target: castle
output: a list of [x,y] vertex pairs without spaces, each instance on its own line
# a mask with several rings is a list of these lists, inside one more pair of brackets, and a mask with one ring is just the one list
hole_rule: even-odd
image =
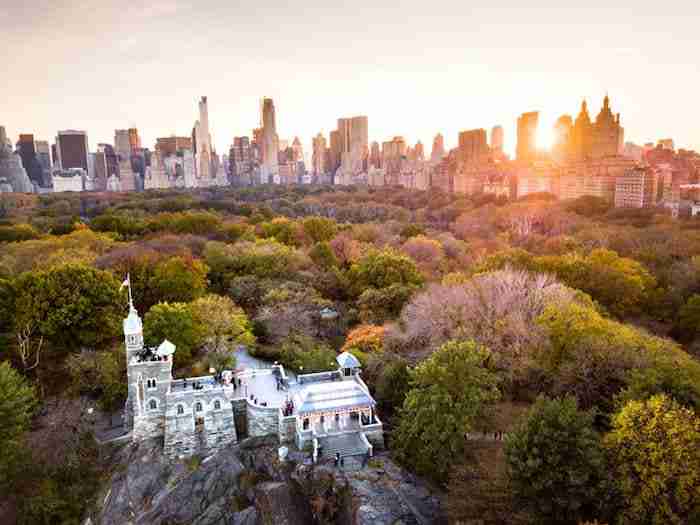
[[231,371],[227,370],[208,376],[173,380],[172,371],[175,346],[166,340],[153,349],[144,346],[142,321],[134,306],[129,292],[129,312],[123,323],[126,350],[128,393],[125,409],[125,420],[135,442],[151,438],[162,438],[164,454],[172,459],[196,454],[211,455],[244,437],[277,436],[281,444],[292,444],[301,450],[308,450],[315,461],[323,457],[362,455],[372,456],[375,447],[384,447],[382,424],[376,413],[376,403],[360,375],[360,364],[354,356],[346,352],[337,357],[338,369],[325,372],[288,377],[283,366],[276,364],[270,368]]

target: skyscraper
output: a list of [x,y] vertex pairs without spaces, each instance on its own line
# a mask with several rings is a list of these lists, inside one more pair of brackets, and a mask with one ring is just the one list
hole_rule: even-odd
[[134,152],[141,148],[141,141],[138,132],[137,128],[129,128],[128,131],[129,143],[131,151]]
[[195,155],[195,165],[196,173],[199,178],[206,179],[212,178],[216,173],[212,173],[212,155],[211,138],[209,128],[208,105],[208,101],[206,96],[202,96],[198,104],[199,114],[199,120],[195,122],[193,133],[193,147]]
[[56,140],[59,169],[68,170],[74,168],[80,168],[87,172],[88,168],[88,140],[86,131],[72,130],[67,130],[63,131],[59,131]]
[[573,120],[571,116],[567,115],[562,115],[557,121],[554,127],[554,141],[552,147],[552,156],[555,161],[562,162],[572,157],[574,153],[572,146],[573,126]]
[[459,138],[458,155],[459,161],[463,164],[469,164],[481,162],[488,157],[489,150],[487,140],[487,134],[485,129],[476,129],[474,130],[459,132]]
[[325,174],[327,169],[326,164],[326,148],[327,150],[326,139],[322,133],[318,133],[316,137],[313,138],[312,145],[312,171],[315,176],[319,176]]
[[500,156],[503,154],[504,138],[504,131],[502,126],[498,125],[492,128],[491,133],[490,142],[490,146],[492,151],[496,156]]
[[17,144],[17,150],[22,160],[22,164],[30,179],[33,183],[40,186],[44,186],[43,179],[43,170],[39,161],[33,134],[20,134]]
[[52,165],[50,149],[48,141],[35,141],[36,150],[37,154],[37,158],[42,169],[42,186],[46,187],[50,187],[51,181],[51,173]]
[[435,137],[433,141],[432,149],[431,154],[431,162],[436,163],[440,162],[444,158],[445,154],[444,138],[439,132]]
[[378,168],[382,168],[381,159],[381,149],[379,143],[375,141],[371,142],[370,150],[369,165]]
[[132,152],[131,147],[130,135],[129,130],[125,129],[116,129],[115,132],[114,149],[119,161],[128,161],[130,158]]
[[185,149],[192,150],[192,137],[184,137],[170,136],[172,137],[156,138],[156,150],[159,151],[161,156],[164,157],[172,155],[176,155],[177,152]]
[[291,160],[295,162],[303,161],[303,148],[299,138],[295,137],[292,143],[291,147],[292,151]]
[[261,105],[262,150],[262,172],[264,182],[280,183],[278,158],[279,150],[279,140],[276,129],[276,119],[274,101],[270,98],[263,98]]
[[537,154],[537,132],[539,116],[539,112],[529,112],[522,115],[518,118],[517,133],[517,140],[516,157],[518,161],[527,162],[535,161]]

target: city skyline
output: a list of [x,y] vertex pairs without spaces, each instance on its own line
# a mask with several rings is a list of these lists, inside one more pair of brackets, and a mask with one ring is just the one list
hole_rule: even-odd
[[[234,136],[250,136],[259,119],[259,100],[265,95],[275,100],[279,138],[300,137],[306,152],[311,151],[311,140],[321,129],[327,137],[341,115],[368,115],[370,141],[382,142],[400,134],[410,144],[431,144],[436,133],[444,135],[447,149],[456,147],[459,131],[504,126],[504,151],[514,156],[517,117],[532,110],[540,112],[540,138],[550,142],[554,123],[563,114],[575,115],[583,98],[591,108],[599,108],[607,92],[623,118],[627,140],[641,144],[672,136],[678,147],[700,149],[700,137],[695,130],[700,110],[694,102],[693,86],[700,84],[700,73],[694,65],[692,50],[700,47],[700,38],[687,30],[700,9],[673,1],[665,7],[674,17],[643,6],[608,8],[597,4],[584,9],[532,7],[525,11],[506,1],[489,8],[432,4],[429,11],[415,2],[404,2],[398,18],[392,9],[360,2],[351,13],[332,5],[308,3],[274,9],[268,2],[254,10],[211,2],[199,3],[196,10],[185,1],[153,2],[144,7],[133,2],[108,2],[79,16],[79,3],[68,1],[50,3],[40,0],[32,6],[0,6],[0,18],[10,21],[5,39],[8,56],[23,57],[4,66],[10,81],[3,84],[3,122],[14,142],[20,133],[32,133],[39,139],[49,140],[61,129],[87,130],[91,150],[113,138],[114,129],[137,127],[145,147],[153,147],[156,137],[187,135],[197,114],[191,102],[206,94],[210,100],[210,127],[217,153],[225,154]],[[28,15],[30,9],[45,14],[39,23]],[[674,26],[673,38],[660,31],[670,23]],[[285,20],[279,35],[271,30]],[[248,41],[255,35],[264,46]],[[186,40],[179,32],[188,29]]]

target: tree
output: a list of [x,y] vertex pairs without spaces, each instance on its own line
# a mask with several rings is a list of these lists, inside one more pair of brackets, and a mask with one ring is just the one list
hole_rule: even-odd
[[189,302],[205,294],[207,283],[206,279],[208,268],[204,263],[196,259],[179,257],[172,257],[158,263],[149,282],[152,294],[161,302]]
[[405,304],[410,300],[415,290],[414,286],[406,286],[398,284],[394,284],[381,289],[369,288],[363,291],[357,301],[357,305],[359,309],[362,322],[380,325],[387,321],[395,319],[398,317]]
[[411,389],[406,396],[400,415],[392,447],[399,461],[412,468],[419,474],[445,482],[453,459],[463,455],[465,443],[465,434],[473,430],[487,417],[489,405],[499,399],[498,379],[495,373],[488,368],[491,355],[489,350],[471,341],[462,342],[450,341],[411,371]]
[[700,419],[694,411],[683,407],[664,395],[657,395],[645,401],[631,401],[615,415],[611,432],[605,436],[604,445],[610,457],[616,485],[622,497],[618,523],[623,524],[655,525],[666,524],[680,525],[700,522]]
[[309,252],[309,256],[314,263],[321,268],[326,269],[337,267],[339,263],[335,255],[328,242],[324,241],[315,244]]
[[69,356],[66,362],[66,367],[72,379],[71,387],[75,395],[88,394],[98,399],[103,410],[112,411],[122,408],[127,396],[127,385],[125,381],[126,373],[126,354],[122,346],[98,352],[86,351]]
[[289,368],[298,373],[312,373],[330,370],[337,366],[335,359],[337,354],[327,345],[309,336],[298,333],[292,333],[283,340],[281,344],[280,361],[284,366]]
[[693,341],[700,333],[700,294],[693,294],[681,308],[678,313],[677,329],[679,338],[684,341]]
[[29,326],[29,333],[48,339],[53,345],[66,350],[77,350],[82,347],[97,348],[105,344],[117,335],[122,314],[121,299],[119,295],[119,284],[111,273],[95,269],[82,264],[69,264],[42,271],[22,274],[15,282],[16,297],[15,306],[15,332],[22,335]]
[[423,285],[423,279],[415,264],[409,257],[391,249],[386,249],[382,251],[372,250],[349,269],[349,277],[356,297],[360,296],[368,288],[382,289],[393,285],[414,286],[419,286]]
[[204,340],[204,348],[209,365],[219,370],[226,368],[235,368],[234,348],[238,345],[250,346],[255,344],[255,339],[249,319],[240,307],[236,306],[230,298],[211,294],[200,298],[191,303],[190,307],[195,320],[202,328]]
[[370,354],[367,360],[367,376],[372,378],[371,383],[374,387],[374,391],[377,402],[383,414],[392,415],[402,407],[406,396],[410,389],[410,371],[407,361],[399,356],[383,352]]
[[337,225],[334,220],[316,216],[305,218],[302,223],[304,232],[314,243],[324,243],[330,241],[335,235],[337,231]]
[[151,308],[146,314],[144,320],[144,335],[145,343],[151,346],[157,346],[166,339],[173,343],[176,347],[174,364],[177,368],[187,366],[191,362],[194,352],[200,348],[204,341],[204,333],[203,328],[196,320],[188,304],[182,303],[159,303]]
[[5,487],[14,468],[16,467],[15,463],[22,446],[22,436],[28,429],[37,402],[34,390],[19,373],[14,370],[6,360],[0,364],[0,420],[2,424],[0,428],[0,487]]
[[571,523],[594,516],[604,469],[604,457],[599,436],[594,429],[594,412],[578,410],[576,398],[547,399],[540,397],[530,410],[527,416],[515,430],[507,436],[505,449],[510,481],[515,496],[520,505],[529,508],[540,521],[548,523]]

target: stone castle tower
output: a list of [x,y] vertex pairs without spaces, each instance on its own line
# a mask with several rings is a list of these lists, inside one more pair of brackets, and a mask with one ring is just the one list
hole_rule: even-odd
[[128,392],[128,396],[126,404],[126,417],[127,425],[132,428],[134,440],[162,436],[164,432],[164,424],[166,404],[166,397],[172,381],[172,353],[175,347],[166,340],[162,343],[157,354],[146,352],[144,347],[142,322],[130,298],[130,307],[128,316],[123,320],[123,325],[126,347]]

